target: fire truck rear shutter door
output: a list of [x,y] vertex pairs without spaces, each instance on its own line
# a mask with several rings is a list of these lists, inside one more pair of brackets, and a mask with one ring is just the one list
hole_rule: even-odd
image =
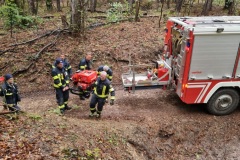
[[189,80],[191,76],[192,77],[197,77],[194,79],[209,79],[210,76],[213,79],[223,79],[224,76],[232,76],[232,74],[236,57],[239,44],[240,40],[240,33],[236,34],[220,34],[214,33],[216,34],[205,34],[203,35],[199,34],[195,34],[195,35],[192,54],[189,75]]

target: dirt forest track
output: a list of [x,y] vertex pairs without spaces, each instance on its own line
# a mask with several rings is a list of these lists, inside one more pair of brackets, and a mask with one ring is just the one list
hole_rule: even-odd
[[[55,93],[55,92],[54,88],[50,89],[45,89],[37,90],[27,91],[21,92],[21,96],[22,98],[33,97],[41,96],[46,95],[51,95]],[[124,88],[122,84],[120,83],[113,83],[114,89],[116,91],[120,90],[124,90]]]
[[[239,130],[240,124],[239,118],[240,114],[240,109],[228,116],[217,116],[209,115],[205,110],[203,105],[189,105],[182,103],[174,91],[158,89],[148,90],[136,90],[135,94],[124,91],[120,89],[116,89],[116,101],[114,106],[106,104],[100,120],[88,118],[89,108],[89,99],[82,101],[79,100],[78,96],[70,94],[69,104],[74,108],[66,113],[64,116],[59,116],[53,111],[56,107],[55,96],[53,90],[33,92],[27,94],[23,94],[24,98],[20,104],[23,110],[27,112],[27,115],[37,115],[43,118],[39,121],[26,119],[21,116],[19,121],[25,119],[23,124],[28,122],[27,126],[32,123],[37,126],[29,129],[20,125],[20,130],[30,132],[23,137],[31,138],[38,137],[42,142],[36,142],[36,147],[41,147],[41,156],[45,159],[57,159],[62,158],[67,155],[61,151],[67,148],[73,148],[78,149],[79,155],[83,155],[87,148],[93,149],[98,148],[103,159],[118,159],[123,160],[127,159],[136,160],[144,160],[179,159],[183,160],[190,159],[240,159],[240,134]],[[60,140],[57,144],[52,140],[56,138]],[[47,138],[44,134],[48,134]],[[75,135],[76,137],[72,140]]]

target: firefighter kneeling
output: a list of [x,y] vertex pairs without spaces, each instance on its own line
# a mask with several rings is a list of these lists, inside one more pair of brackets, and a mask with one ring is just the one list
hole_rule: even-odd
[[[94,92],[91,99],[90,104],[90,112],[89,117],[91,117],[95,116],[98,118],[100,118],[102,110],[106,100],[106,98],[110,92],[111,96],[110,105],[114,105],[115,93],[110,81],[105,77],[107,77],[107,73],[104,71],[103,70],[100,74],[100,76],[97,80],[94,85]],[[96,110],[96,104],[98,104]]]

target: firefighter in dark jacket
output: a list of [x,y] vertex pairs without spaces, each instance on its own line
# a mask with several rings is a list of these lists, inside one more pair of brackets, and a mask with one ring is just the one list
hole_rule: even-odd
[[90,52],[88,52],[85,57],[85,58],[82,59],[79,64],[78,69],[82,71],[85,70],[91,70],[91,64],[92,66],[91,62],[92,63],[91,61],[92,57],[92,53]]
[[[90,112],[89,117],[91,117],[95,116],[98,118],[100,118],[103,107],[105,103],[106,98],[108,95],[109,93],[111,96],[110,105],[113,105],[114,103],[115,97],[115,93],[113,88],[110,82],[106,77],[107,77],[107,73],[104,71],[103,70],[100,74],[100,75],[94,85],[94,92],[91,98],[90,105]],[[96,107],[96,103],[97,105],[97,110]]]
[[52,75],[54,82],[54,87],[56,91],[56,97],[58,105],[59,108],[61,113],[63,114],[65,110],[68,110],[72,108],[68,106],[69,92],[69,86],[68,88],[69,83],[69,79],[68,75],[63,66],[63,62],[61,58],[57,58],[55,64],[56,62],[56,68],[53,68],[52,71]]
[[1,96],[5,97],[3,98],[4,106],[5,106],[11,111],[20,111],[20,107],[16,104],[21,101],[21,99],[18,92],[18,88],[17,86],[14,82],[13,76],[10,74],[6,74],[4,78],[5,80],[0,90],[0,96]]
[[113,72],[112,71],[109,67],[110,66],[105,65],[104,66],[100,66],[97,71],[98,71],[98,75],[101,73],[99,72],[105,71],[107,73],[107,77],[109,81],[112,81],[113,76]]
[[[67,60],[65,56],[65,54],[61,54],[60,57],[61,58],[63,62],[63,66],[67,72],[70,78],[72,75],[72,69],[70,64]],[[52,67],[55,68],[57,65],[56,64],[56,60]]]

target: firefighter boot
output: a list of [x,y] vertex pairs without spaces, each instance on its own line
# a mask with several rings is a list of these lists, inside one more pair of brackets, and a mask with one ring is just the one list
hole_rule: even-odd
[[16,112],[20,112],[21,110],[19,106],[15,105],[14,108],[16,111]]
[[95,112],[90,112],[89,117],[91,118],[97,115],[97,113]]
[[93,117],[96,116],[97,112],[96,114],[96,109],[94,108],[90,108],[90,112],[89,117]]
[[66,103],[65,106],[65,108],[63,109],[67,110],[71,110],[72,108],[73,107],[69,107]]
[[65,109],[60,109],[60,113],[63,115],[65,111]]
[[101,111],[97,111],[96,114],[96,118],[101,118]]
[[82,95],[80,95],[80,100],[85,100],[85,97]]

